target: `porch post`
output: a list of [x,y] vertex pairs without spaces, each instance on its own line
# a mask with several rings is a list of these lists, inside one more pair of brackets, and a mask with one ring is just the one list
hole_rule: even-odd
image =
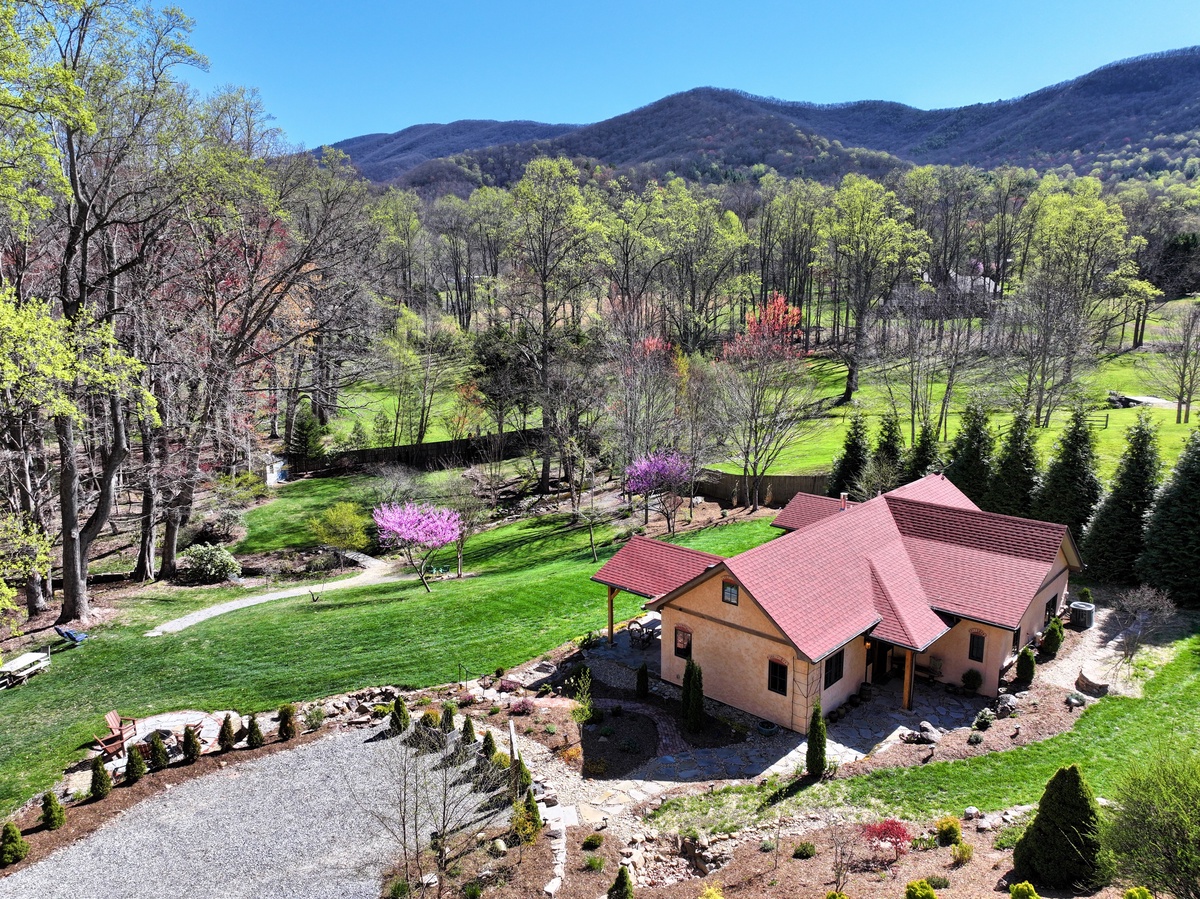
[[614,598],[618,588],[609,585],[607,593],[608,601],[608,639],[610,646],[614,645],[615,640],[614,631]]
[[914,657],[914,652],[910,649],[905,649],[905,667],[903,685],[903,699],[902,704],[904,709],[910,711],[913,709],[913,688],[915,672]]

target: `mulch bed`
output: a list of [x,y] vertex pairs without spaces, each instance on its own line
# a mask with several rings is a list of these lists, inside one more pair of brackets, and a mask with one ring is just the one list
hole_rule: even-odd
[[327,728],[312,732],[301,734],[287,743],[272,739],[259,750],[236,749],[231,752],[205,755],[191,765],[175,764],[163,771],[147,774],[135,784],[127,786],[118,780],[109,796],[102,800],[65,801],[66,823],[56,831],[46,831],[41,822],[41,799],[40,795],[13,818],[32,849],[24,861],[0,870],[0,878],[44,858],[58,849],[90,835],[111,819],[132,806],[190,780],[288,749],[304,745],[327,733]]

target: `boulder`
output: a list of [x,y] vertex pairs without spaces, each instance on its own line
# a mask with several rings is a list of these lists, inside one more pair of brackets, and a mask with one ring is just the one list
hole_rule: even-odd
[[996,713],[997,717],[1002,719],[1011,716],[1017,709],[1018,705],[1018,701],[1016,697],[1010,694],[1004,694],[998,697],[996,705]]
[[980,811],[977,807],[969,806],[964,811],[963,818],[969,821],[978,818],[980,815]]
[[1109,691],[1109,684],[1094,681],[1087,677],[1081,668],[1075,683],[1076,689],[1085,694],[1095,697],[1102,697],[1107,695]]

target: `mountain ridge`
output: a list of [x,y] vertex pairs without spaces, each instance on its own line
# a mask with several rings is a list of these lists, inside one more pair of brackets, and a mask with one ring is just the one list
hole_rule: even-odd
[[670,95],[601,122],[579,125],[473,120],[412,126],[393,134],[363,135],[336,143],[371,181],[414,187],[426,193],[465,192],[484,183],[503,185],[518,177],[528,159],[538,155],[562,155],[646,177],[661,177],[670,171],[698,180],[720,181],[765,165],[785,175],[832,181],[853,170],[876,176],[911,164],[970,164],[986,167],[1008,164],[1044,169],[1068,164],[1079,174],[1096,170],[1122,178],[1185,169],[1200,151],[1200,47],[1188,47],[1114,61],[1085,74],[1017,97],[959,107],[925,110],[893,101],[863,100],[824,104],[756,96],[736,89],[701,87]]

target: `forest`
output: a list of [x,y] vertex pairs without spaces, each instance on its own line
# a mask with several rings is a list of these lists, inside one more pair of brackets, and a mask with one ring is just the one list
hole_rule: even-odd
[[[229,88],[204,97],[187,87],[183,72],[202,63],[184,14],[108,0],[42,1],[0,10],[0,311],[4,566],[31,615],[44,610],[60,577],[63,622],[88,616],[88,566],[98,540],[121,522],[139,534],[134,579],[171,578],[198,493],[217,476],[261,471],[272,451],[318,456],[332,449],[419,443],[431,439],[539,428],[537,492],[567,492],[577,513],[586,481],[600,468],[619,473],[648,457],[682,459],[690,476],[713,462],[732,462],[744,474],[746,503],[759,504],[761,478],[807,425],[833,406],[851,404],[868,374],[882,388],[912,441],[949,438],[948,418],[979,398],[993,409],[1026,409],[1035,427],[1076,401],[1081,382],[1103,359],[1141,348],[1157,305],[1197,288],[1200,188],[1193,180],[1115,182],[1014,167],[923,166],[825,184],[763,171],[719,186],[670,176],[635,184],[603,166],[581,168],[564,157],[533,157],[506,188],[489,186],[428,201],[413,191],[372,187],[336,149],[310,153],[288,144],[251,88]],[[1170,339],[1161,344],[1163,392],[1187,414],[1197,386],[1199,316],[1187,311],[1169,322]],[[349,435],[328,434],[339,413],[366,403]]]

